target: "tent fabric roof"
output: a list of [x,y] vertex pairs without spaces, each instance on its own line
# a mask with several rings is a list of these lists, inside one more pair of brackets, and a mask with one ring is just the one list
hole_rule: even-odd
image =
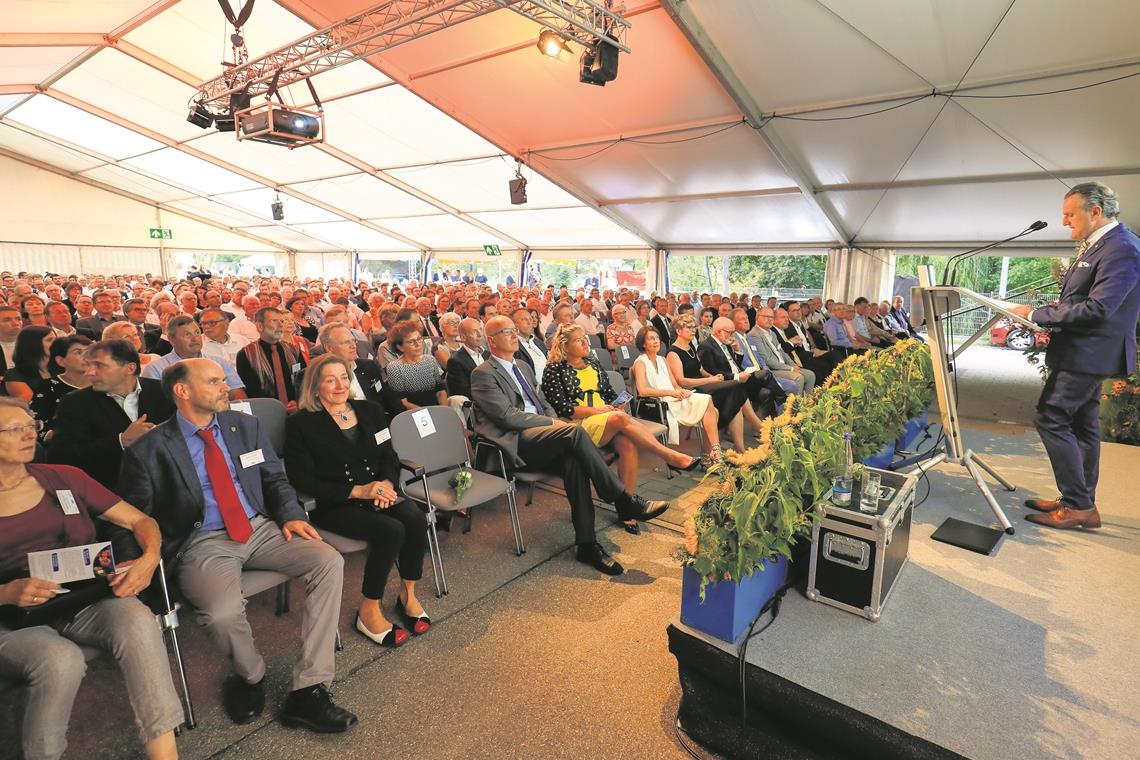
[[[1123,198],[1125,220],[1140,224],[1140,159],[1132,125],[1140,122],[1140,62],[1134,39],[1140,5],[1089,0],[1079,13],[1043,0],[627,0],[624,15],[633,23],[617,80],[602,88],[578,83],[577,61],[551,62],[533,48],[540,27],[510,10],[499,10],[313,77],[326,113],[326,144],[293,150],[243,141],[186,123],[186,110],[199,82],[219,75],[231,32],[214,0],[121,0],[115,3],[6,1],[0,43],[0,155],[25,159],[249,235],[269,245],[301,251],[470,251],[487,244],[533,249],[716,248],[962,246],[1007,236],[1040,217],[1052,225],[1031,240],[1061,247],[1068,236],[1056,216],[1065,187],[1091,177],[1108,182]],[[377,0],[261,0],[243,30],[253,58],[374,5]],[[513,207],[506,191],[518,156],[526,163],[529,203]],[[310,104],[308,88],[294,84],[283,93],[288,103]],[[280,193],[287,220],[272,221],[268,206]]]

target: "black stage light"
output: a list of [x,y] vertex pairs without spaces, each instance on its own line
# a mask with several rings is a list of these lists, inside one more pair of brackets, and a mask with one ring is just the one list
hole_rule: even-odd
[[203,103],[198,102],[190,111],[187,117],[187,121],[203,129],[208,128],[213,121],[213,116]]
[[228,113],[217,116],[214,121],[217,132],[235,132],[235,117],[231,114]]
[[282,221],[285,219],[283,205],[278,196],[271,205],[271,212],[273,220],[278,221]]
[[595,38],[595,44],[593,48],[587,48],[583,53],[581,59],[580,82],[602,86],[616,78],[618,71],[618,61],[619,49],[610,43],[600,38]]
[[558,59],[563,52],[569,53],[570,51],[565,37],[561,34],[551,29],[544,29],[539,36],[537,44],[538,49],[545,55],[553,59]]
[[509,181],[510,198],[512,205],[521,205],[527,203],[526,187],[527,181],[523,176],[518,176],[514,179]]

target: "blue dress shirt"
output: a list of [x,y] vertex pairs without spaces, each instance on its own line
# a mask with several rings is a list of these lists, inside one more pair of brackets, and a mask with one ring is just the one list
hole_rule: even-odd
[[184,438],[202,490],[204,499],[204,514],[200,531],[224,530],[225,528],[207,471],[205,459],[205,444],[197,435],[198,429],[208,429],[223,454],[241,504],[247,516],[251,519],[259,514],[251,505],[245,494],[229,451],[216,416],[207,428],[200,428],[189,421],[179,411],[176,416],[179,428]]

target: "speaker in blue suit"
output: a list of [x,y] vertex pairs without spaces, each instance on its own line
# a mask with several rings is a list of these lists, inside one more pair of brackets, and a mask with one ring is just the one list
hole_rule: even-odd
[[1096,181],[1077,185],[1066,194],[1063,205],[1064,225],[1071,228],[1071,238],[1080,241],[1077,257],[1066,274],[1059,300],[1042,307],[1019,306],[1014,311],[1053,331],[1045,360],[1050,372],[1037,407],[1035,424],[1049,457],[1061,498],[1051,501],[1031,499],[1025,504],[1041,513],[1028,515],[1027,520],[1054,528],[1099,527],[1101,522],[1095,499],[1100,453],[1099,401],[1101,384],[1106,377],[1129,375],[1136,367],[1136,327],[1140,309],[1140,239],[1117,220],[1120,204],[1113,190]]

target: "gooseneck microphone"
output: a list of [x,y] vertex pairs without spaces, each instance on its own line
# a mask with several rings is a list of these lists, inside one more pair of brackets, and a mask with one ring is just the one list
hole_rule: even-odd
[[951,257],[943,276],[942,285],[954,286],[956,279],[956,271],[959,263],[965,259],[1040,230],[1048,226],[1047,222],[1038,220],[1021,232],[1008,238],[977,248],[969,250]]

